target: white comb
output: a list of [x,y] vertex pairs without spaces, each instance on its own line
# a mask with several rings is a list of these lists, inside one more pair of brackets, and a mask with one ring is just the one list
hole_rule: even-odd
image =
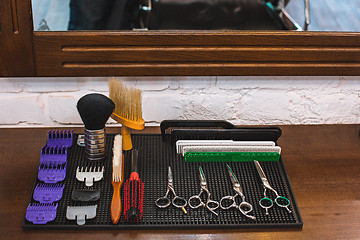
[[243,141],[223,140],[178,140],[176,143],[176,149],[178,154],[184,154],[183,150],[185,146],[186,147],[205,146],[203,147],[212,146],[216,147],[229,146],[234,146],[232,147],[239,146],[275,146],[275,142],[271,141]]
[[183,147],[183,156],[185,156],[185,153],[190,152],[275,152],[280,154],[281,152],[281,147],[277,146],[192,146],[190,147]]
[[100,181],[103,177],[104,169],[104,165],[101,169],[100,165],[99,167],[89,167],[89,170],[87,166],[84,170],[83,166],[81,169],[78,167],[77,166],[76,176],[77,180],[82,181],[80,182],[85,182],[85,185],[89,187],[90,186],[92,186],[95,181]]

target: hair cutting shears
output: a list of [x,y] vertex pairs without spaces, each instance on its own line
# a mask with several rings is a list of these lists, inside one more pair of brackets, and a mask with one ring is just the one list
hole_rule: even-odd
[[[183,210],[184,213],[187,214],[185,207],[187,204],[187,203],[186,199],[183,198],[176,195],[174,188],[173,181],[173,177],[171,169],[171,168],[169,165],[168,172],[168,179],[167,190],[164,196],[159,198],[155,201],[156,206],[160,208],[165,208],[169,206],[172,202],[172,205]],[[172,200],[169,199],[171,198],[168,198],[170,191],[172,192],[174,196]]]
[[261,207],[265,209],[266,213],[267,216],[269,214],[267,210],[273,206],[273,200],[267,197],[266,192],[268,190],[273,191],[276,196],[275,200],[274,200],[276,204],[280,207],[286,208],[289,213],[291,213],[291,210],[287,207],[291,204],[288,198],[279,195],[276,190],[271,187],[267,178],[265,174],[258,161],[254,160],[254,163],[256,167],[258,173],[262,181],[262,182],[264,189],[264,198],[260,199],[259,203]]
[[[206,178],[202,169],[200,165],[199,167],[199,168],[200,188],[200,193],[197,195],[191,196],[188,201],[189,202],[189,206],[194,209],[197,208],[201,207],[205,207],[211,212],[217,216],[219,215],[214,211],[219,207],[219,202],[209,199],[211,198],[211,194],[208,189],[207,184]],[[201,196],[204,193],[206,193],[207,197],[205,202],[202,201]]]
[[[233,190],[237,193],[233,196],[226,196],[221,199],[220,203],[220,207],[223,209],[228,209],[234,207],[238,209],[243,215],[251,219],[255,220],[257,218],[248,214],[253,210],[253,206],[249,203],[245,201],[245,197],[242,190],[241,186],[236,176],[232,170],[229,165],[226,165],[228,169],[228,171],[231,181],[233,185]],[[242,201],[238,206],[236,203],[236,196],[240,196]]]

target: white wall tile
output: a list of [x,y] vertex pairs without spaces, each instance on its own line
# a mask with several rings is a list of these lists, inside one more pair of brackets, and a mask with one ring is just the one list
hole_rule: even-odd
[[37,94],[1,94],[0,101],[0,126],[3,125],[40,125],[47,122],[46,106],[43,105],[42,96]]

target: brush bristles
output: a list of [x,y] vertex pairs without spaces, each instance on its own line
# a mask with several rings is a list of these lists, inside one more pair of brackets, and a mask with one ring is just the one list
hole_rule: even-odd
[[122,159],[123,161],[122,152],[122,137],[119,133],[118,135],[116,135],[114,139],[113,152],[113,163],[112,180],[115,182],[120,182],[122,177]]
[[128,87],[120,80],[112,77],[109,81],[109,96],[111,100],[115,103],[115,108],[114,113],[122,117],[132,121],[138,121],[142,120],[142,109],[141,94],[141,90],[132,87]]

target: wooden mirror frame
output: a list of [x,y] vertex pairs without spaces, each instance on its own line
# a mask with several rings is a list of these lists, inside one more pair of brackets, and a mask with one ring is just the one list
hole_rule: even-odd
[[31,11],[31,0],[1,0],[0,5],[0,76],[6,77],[13,76],[127,76],[176,76],[255,75],[259,76],[296,75],[320,76],[331,75],[339,76],[360,75],[360,33],[354,32],[300,32],[278,31],[128,31],[114,32],[108,31],[90,32],[86,31],[66,32],[34,32]]

